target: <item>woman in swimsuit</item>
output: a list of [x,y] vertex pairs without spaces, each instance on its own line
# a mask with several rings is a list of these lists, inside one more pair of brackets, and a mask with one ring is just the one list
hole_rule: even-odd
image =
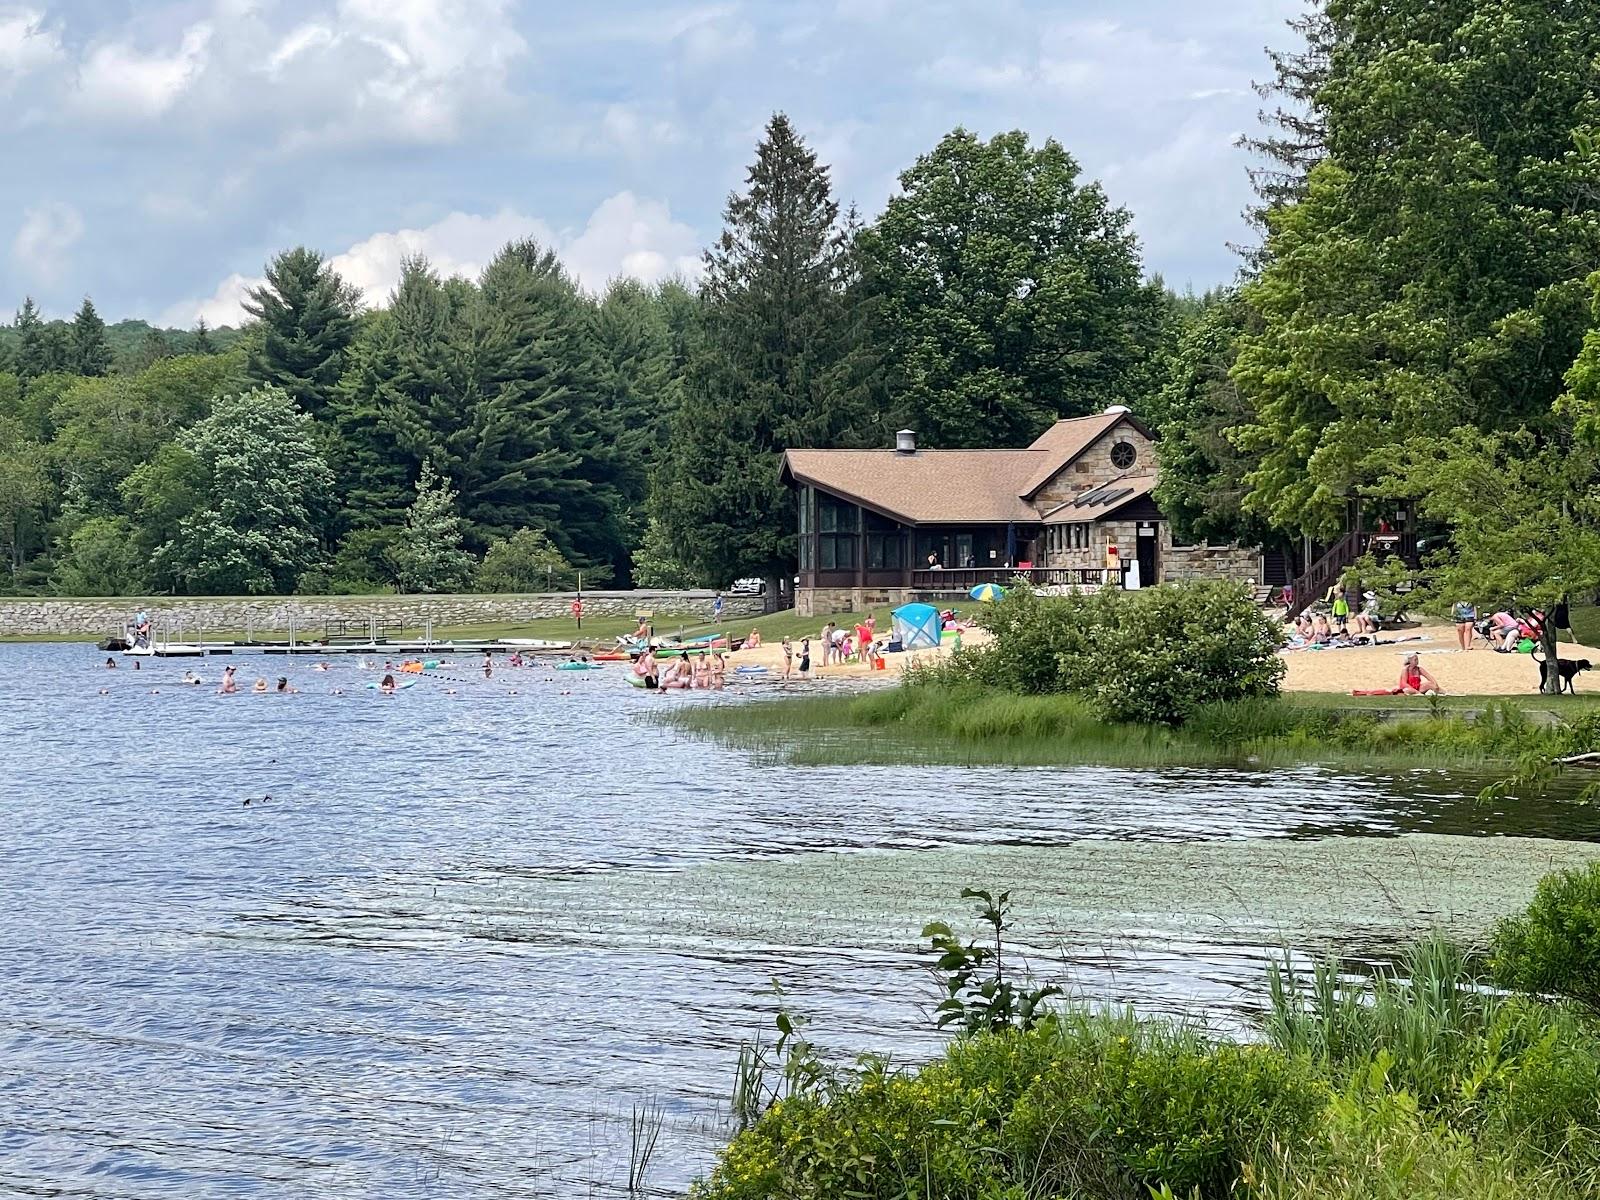
[[792,644],[789,638],[785,636],[782,641],[782,648],[784,660],[784,679],[787,680],[791,675],[793,664],[794,652]]
[[387,695],[394,695],[397,686],[396,682],[392,674],[386,674],[381,681],[379,689],[382,694]]
[[721,652],[717,652],[713,658],[711,668],[711,687],[715,690],[723,690],[725,686],[725,677],[726,665],[725,660]]
[[1443,694],[1442,688],[1426,669],[1421,666],[1418,654],[1413,652],[1406,655],[1399,680],[1400,693],[1408,695]]
[[226,666],[223,671],[219,694],[233,694],[237,692],[237,686],[235,680],[235,674],[236,668],[232,666]]

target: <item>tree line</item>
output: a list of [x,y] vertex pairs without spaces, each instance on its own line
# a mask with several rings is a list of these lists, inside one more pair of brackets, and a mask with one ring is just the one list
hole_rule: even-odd
[[954,130],[903,172],[897,192],[872,222],[839,204],[826,167],[781,113],[769,121],[696,284],[615,282],[597,296],[580,289],[548,247],[508,244],[475,281],[440,277],[423,258],[409,260],[388,303],[368,311],[322,256],[301,247],[275,257],[239,331],[195,331],[169,355],[105,354],[90,303],[69,326],[42,324],[28,302],[0,344],[0,537],[10,589],[60,592],[515,589],[587,583],[722,586],[741,576],[786,577],[795,563],[793,500],[777,482],[784,447],[887,446],[902,425],[931,447],[1025,445],[1052,421],[1126,403],[1160,431],[1161,503],[1181,536],[1301,548],[1339,535],[1351,500],[1416,507],[1446,543],[1433,584],[1532,600],[1600,571],[1600,92],[1600,14],[1577,0],[1445,0],[1419,8],[1369,0],[1315,0],[1294,24],[1295,47],[1271,53],[1265,133],[1254,140],[1257,244],[1243,248],[1238,279],[1207,295],[1179,297],[1144,273],[1130,218],[1055,140]]
[[246,304],[251,320],[224,340],[202,326],[146,360],[114,352],[90,300],[71,323],[42,323],[30,299],[0,344],[0,530],[10,590],[85,594],[504,589],[590,584],[725,585],[741,575],[786,576],[794,561],[793,503],[776,478],[783,447],[884,445],[899,424],[915,424],[930,445],[1024,444],[1052,419],[1139,401],[1176,334],[1179,307],[1159,282],[1144,281],[1129,219],[1058,144],[1013,132],[986,141],[957,129],[911,167],[882,217],[868,225],[838,205],[827,170],[781,113],[770,121],[697,285],[616,280],[597,297],[580,288],[550,249],[526,240],[505,246],[476,280],[440,277],[423,257],[407,260],[388,303],[369,311],[323,256],[302,246],[276,256]]
[[1162,432],[1160,503],[1189,532],[1218,539],[1326,541],[1344,531],[1352,499],[1378,511],[1413,505],[1430,540],[1419,598],[1546,606],[1600,584],[1600,64],[1600,9],[1576,0],[1448,0],[1426,5],[1395,5],[1382,0],[1324,0],[1295,22],[1301,45],[1272,56],[1274,75],[1260,90],[1279,104],[1265,116],[1270,132],[1251,143],[1266,164],[1254,172],[1260,242],[1247,253],[1239,281],[1187,325],[1147,413]]

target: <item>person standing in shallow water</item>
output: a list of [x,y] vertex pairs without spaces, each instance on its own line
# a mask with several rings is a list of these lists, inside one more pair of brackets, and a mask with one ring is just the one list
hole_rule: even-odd
[[808,679],[811,665],[810,639],[806,638],[802,641],[799,660],[799,674],[802,679]]

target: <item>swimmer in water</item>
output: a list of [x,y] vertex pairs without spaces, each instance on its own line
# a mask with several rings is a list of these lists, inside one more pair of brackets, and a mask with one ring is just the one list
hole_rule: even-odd
[[483,674],[485,679],[491,678],[493,673],[492,655],[486,651],[484,655],[483,664]]
[[181,683],[188,685],[196,685],[204,682],[191,670],[186,670]]
[[379,690],[382,694],[389,695],[393,695],[396,690],[396,683],[392,674],[386,674],[381,681]]
[[330,669],[330,664],[326,663],[318,663],[313,665],[312,671],[325,672]]
[[218,694],[234,694],[238,691],[235,679],[236,668],[230,665],[224,668]]
[[291,694],[297,694],[299,690],[290,686],[287,676],[278,678],[276,687],[276,691],[280,693]]
[[269,688],[265,678],[258,678],[255,682],[252,688],[252,693],[260,694],[268,692]]
[[113,657],[107,657],[105,664],[105,669],[112,670],[117,669],[118,665]]

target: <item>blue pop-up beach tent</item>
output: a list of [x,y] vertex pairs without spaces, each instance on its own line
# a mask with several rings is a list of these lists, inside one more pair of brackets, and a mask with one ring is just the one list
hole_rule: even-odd
[[894,637],[899,640],[904,650],[938,649],[941,638],[941,623],[939,611],[933,605],[915,603],[902,606],[892,612]]

